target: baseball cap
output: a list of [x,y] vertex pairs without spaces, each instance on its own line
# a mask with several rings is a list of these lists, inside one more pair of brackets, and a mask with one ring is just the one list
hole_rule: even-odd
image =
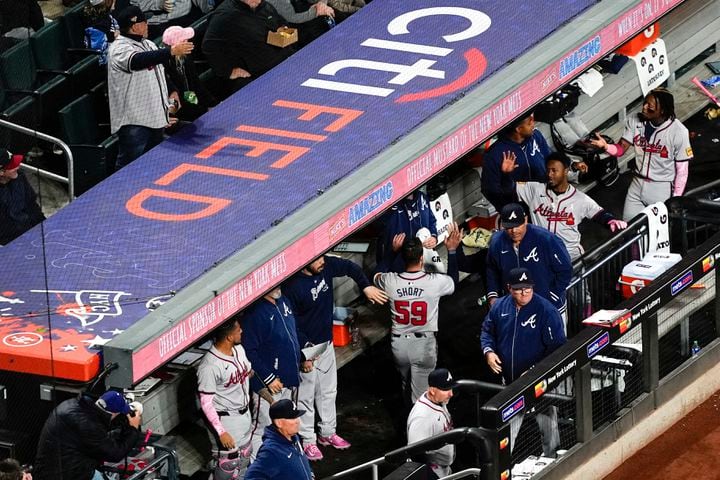
[[502,208],[500,217],[501,219],[501,227],[507,229],[517,227],[525,223],[525,212],[522,206],[516,203],[511,203],[506,205]]
[[123,395],[117,391],[110,390],[101,395],[101,396],[96,403],[98,406],[111,413],[128,414],[131,412],[131,407]]
[[11,154],[9,151],[5,150],[0,154],[0,168],[4,170],[13,170],[19,167],[23,159],[23,155],[17,154]]
[[280,419],[295,419],[305,414],[305,410],[298,410],[293,402],[288,399],[282,399],[271,405],[269,409],[269,415],[271,420]]
[[526,268],[522,267],[518,267],[512,269],[509,273],[509,283],[511,288],[516,289],[528,287],[533,287],[535,283],[534,282],[531,272]]
[[162,40],[164,44],[172,46],[187,40],[191,39],[194,35],[194,29],[191,27],[184,28],[179,26],[170,26],[164,31],[163,35]]
[[134,5],[130,5],[119,12],[116,17],[115,17],[121,30],[124,30],[130,27],[134,24],[139,23],[146,21],[146,17],[143,11],[138,7]]
[[450,390],[456,387],[457,385],[448,369],[442,368],[433,370],[428,377],[428,385],[445,391]]

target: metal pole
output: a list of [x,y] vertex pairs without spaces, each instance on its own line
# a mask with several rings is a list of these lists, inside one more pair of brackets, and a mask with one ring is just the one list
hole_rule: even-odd
[[[32,137],[50,142],[60,147],[66,155],[67,161],[68,178],[66,179],[68,186],[69,201],[71,201],[75,198],[74,191],[74,161],[72,153],[68,145],[58,138],[39,132],[35,130],[0,119],[0,126],[23,133]],[[63,180],[58,180],[64,183],[67,183]],[[48,174],[48,178],[52,178]],[[58,178],[62,179],[65,177],[60,177]]]
[[578,441],[584,443],[592,439],[593,435],[591,376],[591,365],[588,363],[576,371],[574,380],[575,384],[576,398],[576,415],[577,421],[576,428]]
[[658,336],[658,327],[657,314],[653,314],[642,321],[642,333],[643,379],[643,385],[644,391],[649,393],[656,389],[659,383],[659,359]]

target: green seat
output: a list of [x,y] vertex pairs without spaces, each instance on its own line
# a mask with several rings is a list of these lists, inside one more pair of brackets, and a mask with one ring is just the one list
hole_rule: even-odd
[[30,37],[29,41],[36,67],[41,70],[58,74],[68,78],[71,83],[71,87],[77,92],[86,92],[104,76],[104,70],[98,63],[97,52],[90,49],[71,47],[68,40],[64,16],[45,26],[36,32]]
[[[10,102],[4,90],[0,88],[0,119],[22,126],[34,129],[38,121],[39,115],[38,101],[31,96],[27,96],[16,101]],[[4,148],[14,152],[26,152],[36,144],[36,140],[31,136],[0,126],[0,148]]]
[[91,95],[85,94],[72,102],[59,111],[59,115],[61,130],[61,138],[68,143],[73,154],[74,162],[74,178],[76,195],[83,193],[108,176],[112,173],[117,153],[117,137],[109,134],[109,129],[100,127],[96,118],[94,101]]
[[71,100],[72,90],[66,78],[55,74],[40,71],[36,68],[28,41],[24,41],[0,54],[0,88],[5,89],[9,104],[31,96],[39,102],[38,107],[41,114],[32,127],[50,134],[56,133],[57,129],[56,113],[60,107]]

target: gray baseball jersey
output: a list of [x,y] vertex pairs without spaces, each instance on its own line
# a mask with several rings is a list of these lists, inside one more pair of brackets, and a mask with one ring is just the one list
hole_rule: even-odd
[[406,334],[418,332],[436,332],[438,328],[438,307],[440,297],[453,294],[455,287],[452,278],[444,274],[422,272],[384,273],[376,275],[375,280],[376,286],[384,290],[391,300],[390,306],[393,317],[392,334]]
[[637,174],[649,180],[659,182],[673,182],[675,178],[675,162],[687,161],[693,157],[688,130],[678,119],[670,119],[654,129],[648,138],[646,132],[649,122],[641,120],[637,113],[627,118],[625,130],[622,138],[634,145]]
[[546,184],[537,182],[517,182],[516,189],[518,197],[528,205],[533,224],[542,227],[555,234],[563,241],[572,260],[580,257],[584,251],[581,245],[581,237],[578,226],[583,219],[590,219],[604,210],[594,200],[571,185],[565,193],[558,194],[548,188]]
[[217,411],[241,410],[248,407],[250,397],[249,384],[249,379],[251,371],[251,365],[242,346],[238,345],[233,348],[233,356],[229,356],[222,353],[213,346],[209,350],[202,359],[197,372],[199,393],[213,394],[213,405]]
[[[426,391],[417,401],[414,405],[408,417],[407,424],[407,430],[408,444],[414,443],[437,435],[450,430],[453,428],[451,417],[446,405],[438,405],[429,400]],[[455,458],[455,446],[451,444],[443,447],[437,450],[427,452],[427,457],[430,463],[442,466],[447,466],[451,465]]]

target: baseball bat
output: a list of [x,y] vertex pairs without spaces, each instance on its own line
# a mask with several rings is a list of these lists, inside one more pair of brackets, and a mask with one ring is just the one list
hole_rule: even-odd
[[717,97],[712,94],[699,80],[697,77],[692,78],[692,82],[698,86],[703,93],[719,107],[720,107],[720,102]]

